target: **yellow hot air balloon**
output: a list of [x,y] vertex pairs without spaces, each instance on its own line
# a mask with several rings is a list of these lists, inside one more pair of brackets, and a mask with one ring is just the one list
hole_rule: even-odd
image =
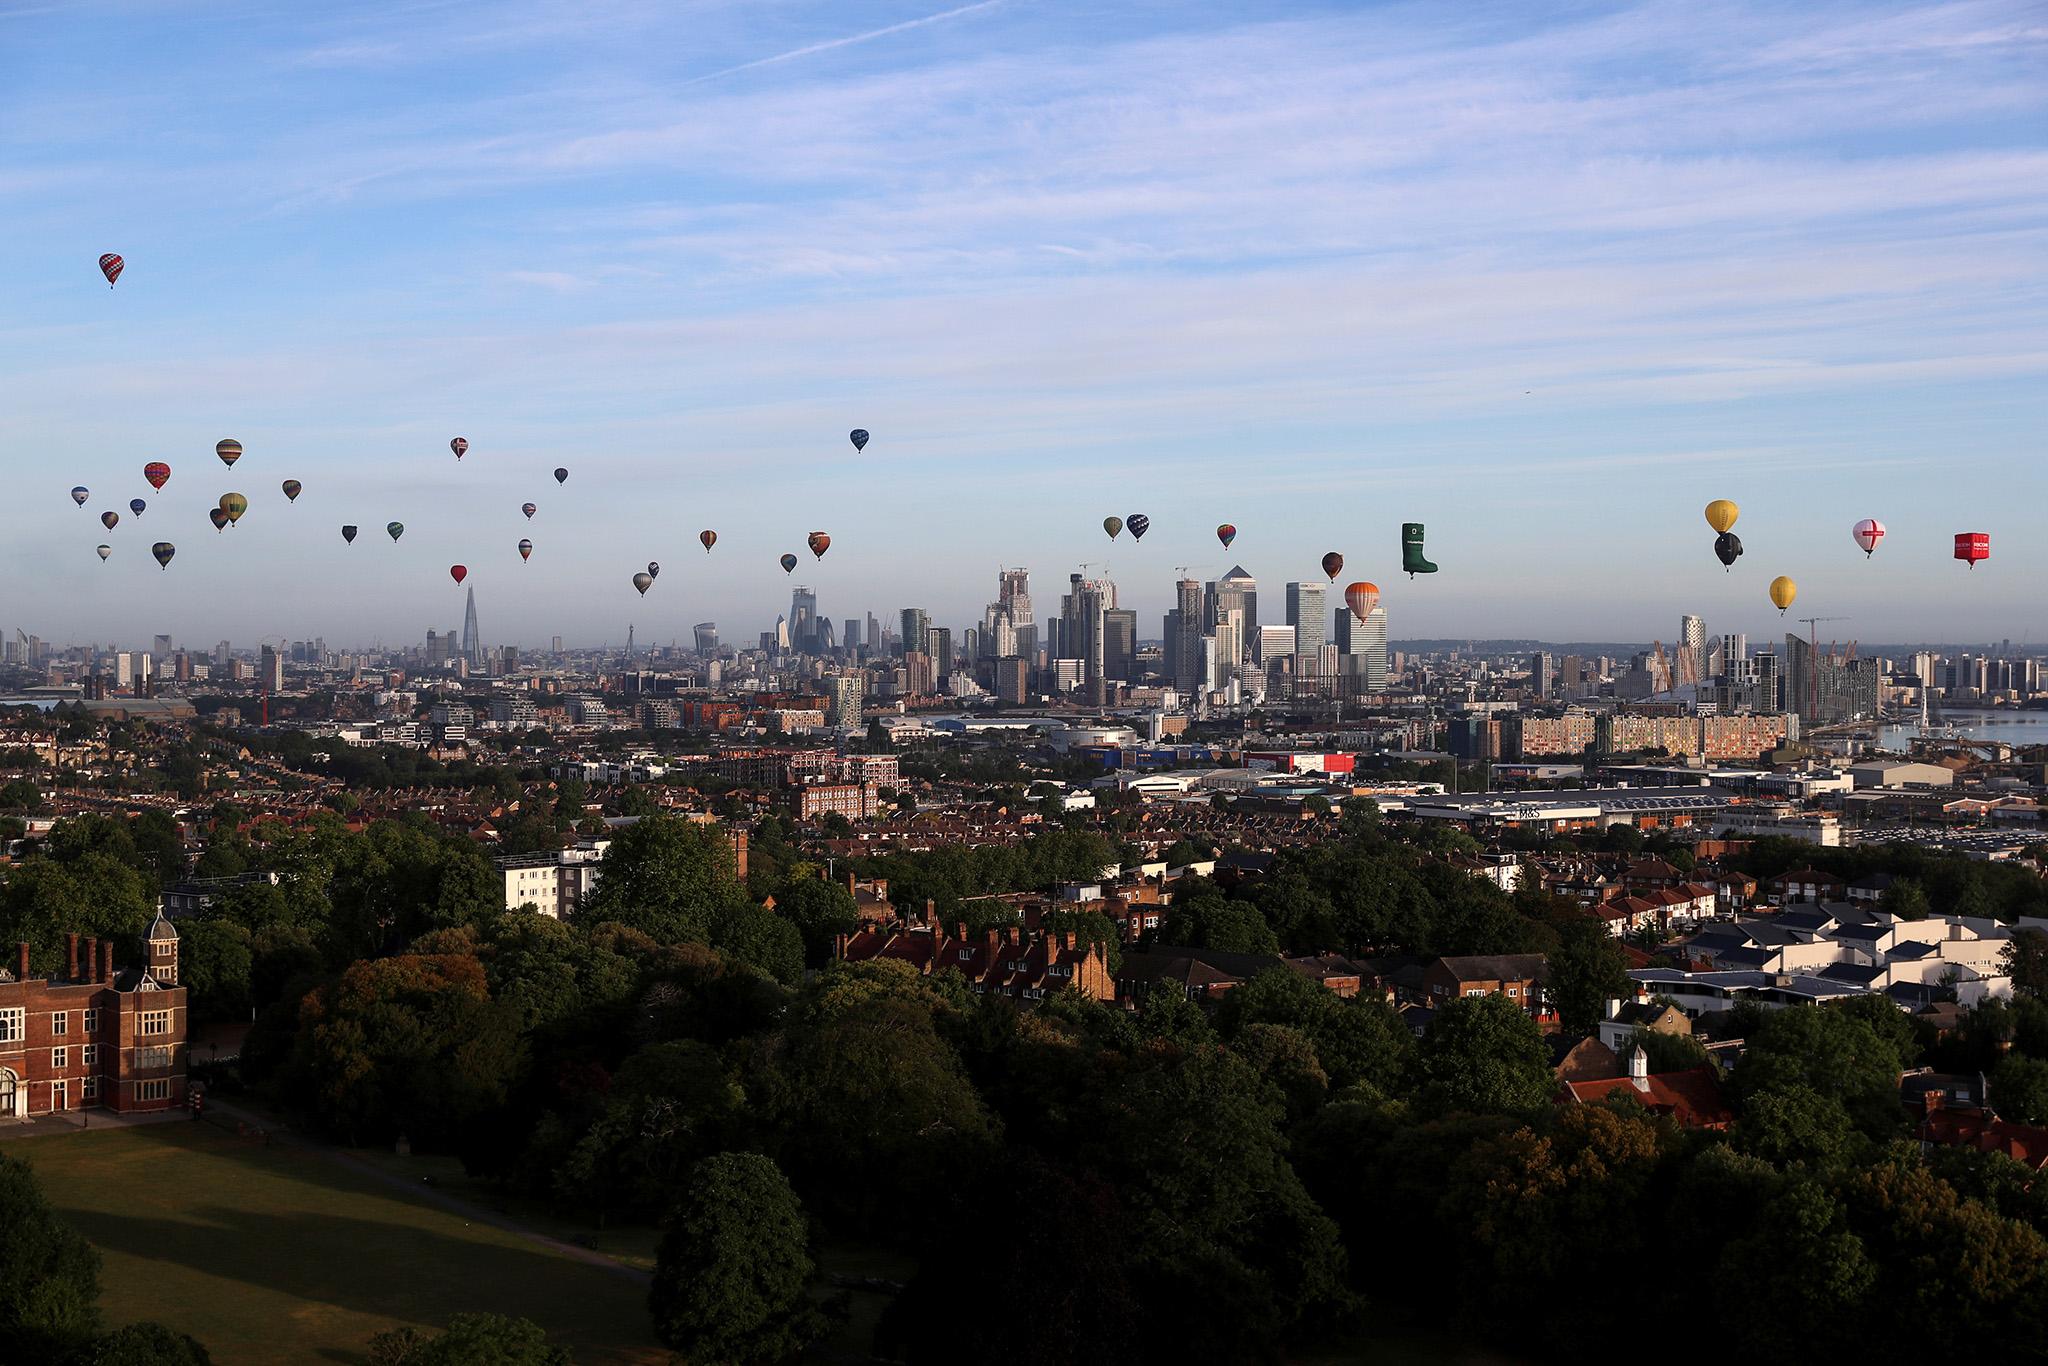
[[1792,605],[1797,595],[1797,584],[1789,577],[1781,575],[1773,579],[1769,586],[1769,594],[1772,602],[1782,613]]
[[1705,509],[1705,516],[1708,523],[1717,534],[1725,533],[1731,530],[1739,518],[1739,508],[1735,502],[1725,499],[1718,499],[1709,503]]
[[231,523],[238,522],[247,510],[248,501],[244,495],[234,492],[222,495],[218,505]]

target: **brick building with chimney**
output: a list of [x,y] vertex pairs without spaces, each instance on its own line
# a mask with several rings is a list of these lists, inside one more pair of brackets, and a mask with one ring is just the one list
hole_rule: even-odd
[[65,978],[32,978],[28,944],[19,945],[11,971],[0,967],[0,1118],[22,1118],[90,1107],[125,1113],[170,1110],[186,1104],[187,991],[179,984],[178,935],[160,913],[145,933],[145,967],[121,969],[115,965],[113,941],[67,935]]

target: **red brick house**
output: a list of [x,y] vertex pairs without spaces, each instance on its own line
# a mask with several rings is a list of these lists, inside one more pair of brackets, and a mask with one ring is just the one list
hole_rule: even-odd
[[145,936],[146,968],[116,969],[113,942],[67,934],[66,977],[38,979],[30,976],[28,945],[19,945],[13,971],[0,969],[0,1117],[27,1117],[94,1106],[124,1113],[175,1109],[186,1103],[186,990],[179,985],[177,932],[160,914]]
[[933,925],[909,925],[898,922],[882,928],[868,928],[837,938],[834,955],[843,961],[858,962],[887,959],[907,962],[926,975],[950,969],[960,972],[974,992],[1005,995],[1022,1003],[1034,1003],[1071,986],[1090,999],[1107,1002],[1115,994],[1105,955],[1099,945],[1078,943],[1075,933],[1026,935],[1018,925],[970,939],[963,926],[950,936]]
[[1501,955],[1455,956],[1439,958],[1425,967],[1421,979],[1424,1004],[1437,1009],[1459,998],[1502,995],[1541,1022],[1549,1016],[1542,999],[1541,984],[1547,976],[1546,961],[1542,954],[1509,954]]

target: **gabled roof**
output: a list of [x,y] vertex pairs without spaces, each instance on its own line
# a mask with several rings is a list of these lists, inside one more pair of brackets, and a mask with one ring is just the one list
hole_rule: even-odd
[[1685,1127],[1723,1128],[1731,1122],[1734,1115],[1723,1098],[1714,1069],[1709,1064],[1682,1071],[1648,1076],[1640,1089],[1627,1075],[1613,1079],[1564,1083],[1570,1099],[1582,1104],[1593,1104],[1618,1094],[1632,1096],[1655,1113],[1668,1115]]
[[1505,981],[1544,980],[1547,976],[1546,958],[1541,954],[1505,954],[1449,957],[1437,959],[1458,981]]

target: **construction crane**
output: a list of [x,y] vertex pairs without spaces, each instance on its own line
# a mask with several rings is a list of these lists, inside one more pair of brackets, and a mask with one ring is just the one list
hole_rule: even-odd
[[1846,616],[1818,616],[1795,619],[1809,625],[1808,699],[1809,706],[1807,717],[1810,722],[1817,723],[1818,662],[1817,639],[1817,623],[1824,621],[1845,621],[1851,619]]

